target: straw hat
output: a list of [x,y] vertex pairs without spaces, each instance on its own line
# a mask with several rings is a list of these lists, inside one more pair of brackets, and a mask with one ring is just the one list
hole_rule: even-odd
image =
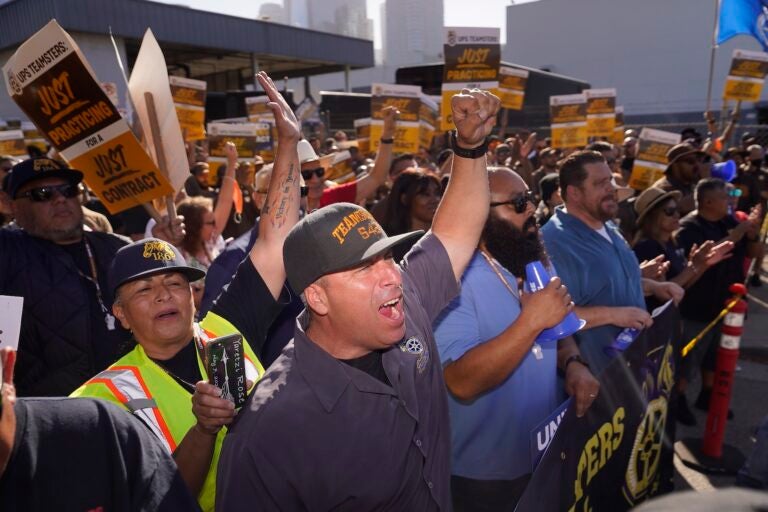
[[657,187],[649,187],[638,196],[634,203],[634,207],[635,211],[638,215],[636,223],[640,227],[646,215],[656,207],[671,197],[677,201],[682,197],[682,193],[678,191],[666,191]]

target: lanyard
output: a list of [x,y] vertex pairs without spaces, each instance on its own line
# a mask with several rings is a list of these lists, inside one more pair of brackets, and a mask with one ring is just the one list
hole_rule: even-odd
[[[479,250],[491,268],[495,273],[499,279],[513,296],[517,299],[517,294],[499,269],[494,259],[483,250]],[[534,341],[531,351],[537,360],[543,360],[543,353],[540,344]]]
[[96,291],[96,297],[101,310],[104,315],[104,319],[108,330],[113,331],[115,328],[115,319],[106,306],[98,279],[98,271],[95,258],[91,246],[87,239],[83,236],[83,240],[88,258],[91,276],[85,275],[79,268],[77,269],[80,276],[93,283]]

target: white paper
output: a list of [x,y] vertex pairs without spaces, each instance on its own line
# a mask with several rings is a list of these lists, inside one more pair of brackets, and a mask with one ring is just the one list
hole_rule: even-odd
[[171,93],[166,64],[162,51],[151,30],[147,29],[129,81],[129,90],[131,99],[144,131],[144,136],[150,146],[149,150],[158,166],[160,166],[154,148],[144,93],[149,91],[153,95],[169,178],[174,190],[179,191],[184,185],[185,180],[189,177],[188,159],[175,107]]
[[652,311],[651,316],[653,318],[655,318],[664,312],[669,306],[672,302],[672,298],[664,304],[656,308]]
[[23,301],[23,297],[9,296],[0,295],[0,348],[10,347],[16,350],[18,347],[22,315]]

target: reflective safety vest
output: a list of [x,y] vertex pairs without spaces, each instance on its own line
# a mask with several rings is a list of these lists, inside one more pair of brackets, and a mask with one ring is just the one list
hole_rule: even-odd
[[[111,366],[88,381],[72,393],[71,397],[89,397],[100,398],[120,405],[141,419],[155,434],[172,455],[190,429],[195,425],[197,420],[192,412],[191,393],[147,356],[143,348],[139,345]],[[216,473],[221,447],[227,430],[224,426],[217,435],[212,462],[197,500],[204,511],[214,511]],[[195,334],[204,346],[210,338],[239,333],[233,325],[218,315],[209,312],[200,324],[195,324]],[[246,366],[246,378],[255,383],[262,377],[264,370],[248,343],[244,343]],[[199,351],[196,351],[201,380],[207,380],[207,374]]]

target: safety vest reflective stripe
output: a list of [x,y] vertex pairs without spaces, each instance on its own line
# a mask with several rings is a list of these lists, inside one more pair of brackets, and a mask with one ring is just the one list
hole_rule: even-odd
[[176,443],[171,435],[166,422],[150,393],[137,367],[129,366],[116,366],[99,374],[90,381],[104,384],[114,395],[118,400],[147,425],[164,444],[171,454],[176,450]]

